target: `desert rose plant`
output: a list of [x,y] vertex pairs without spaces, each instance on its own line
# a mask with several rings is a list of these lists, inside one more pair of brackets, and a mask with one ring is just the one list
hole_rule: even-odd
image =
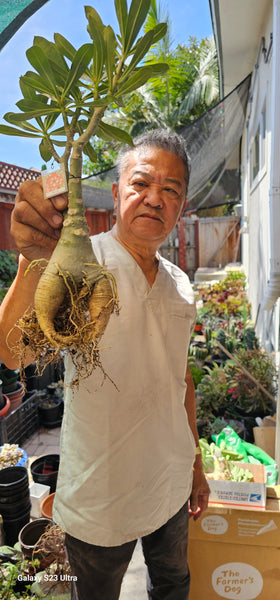
[[[143,85],[152,77],[166,72],[168,67],[164,64],[151,64],[141,67],[141,61],[152,45],[165,35],[166,23],[159,24],[139,38],[140,31],[149,11],[150,0],[132,0],[129,9],[126,0],[115,0],[115,9],[120,32],[116,35],[111,26],[105,26],[95,9],[89,5],[85,7],[90,41],[76,50],[68,40],[58,33],[54,34],[54,43],[38,36],[34,38],[33,46],[27,50],[26,55],[34,70],[26,72],[20,79],[20,86],[23,98],[17,104],[19,112],[8,112],[4,118],[9,124],[0,124],[0,132],[9,135],[30,137],[40,140],[40,153],[44,161],[55,160],[62,169],[56,176],[55,187],[59,187],[63,171],[68,185],[69,206],[65,215],[60,239],[48,264],[42,264],[42,273],[35,297],[35,312],[24,317],[19,324],[22,331],[23,348],[27,343],[37,359],[46,359],[65,350],[69,350],[80,370],[80,376],[86,376],[99,361],[98,344],[112,312],[117,306],[117,293],[114,280],[104,265],[99,264],[93,252],[83,206],[82,193],[82,161],[84,152],[94,162],[96,156],[91,141],[94,136],[105,139],[113,139],[132,144],[131,138],[121,129],[108,125],[103,119],[107,106],[113,102],[117,105],[123,105],[123,96]],[[48,186],[52,187],[51,177]]]

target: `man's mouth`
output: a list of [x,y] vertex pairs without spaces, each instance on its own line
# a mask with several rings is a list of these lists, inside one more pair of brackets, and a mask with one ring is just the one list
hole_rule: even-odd
[[159,216],[155,214],[147,213],[143,213],[139,215],[138,216],[138,217],[143,218],[145,218],[158,221],[161,222],[161,220]]

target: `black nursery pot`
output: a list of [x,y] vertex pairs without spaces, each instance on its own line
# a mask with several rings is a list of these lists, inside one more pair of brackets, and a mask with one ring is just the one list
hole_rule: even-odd
[[43,400],[41,401],[38,407],[39,418],[41,423],[47,427],[52,426],[60,425],[61,423],[63,412],[63,401],[60,399],[53,396],[48,396]]
[[50,493],[55,492],[56,488],[57,479],[59,464],[59,454],[48,454],[40,457],[34,461],[31,465],[31,472],[33,479],[34,483],[40,483],[45,485],[50,486]]

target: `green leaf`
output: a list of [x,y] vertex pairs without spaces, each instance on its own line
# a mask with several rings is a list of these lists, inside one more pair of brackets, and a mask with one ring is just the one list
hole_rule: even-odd
[[92,57],[92,44],[87,43],[81,46],[77,51],[73,60],[68,77],[67,78],[63,92],[64,98],[70,90],[71,92],[71,88],[75,86],[79,79],[83,74],[87,67]]
[[97,155],[94,149],[89,142],[83,147],[83,152],[88,156],[91,162],[95,163],[97,159]]
[[66,136],[65,129],[64,127],[60,127],[50,132],[51,136]]
[[[14,123],[19,123],[22,121],[27,121],[33,118],[44,116],[45,116],[50,113],[56,113],[54,112],[60,113],[59,109],[54,109],[54,107],[47,105],[43,105],[40,103],[38,103],[38,107],[21,113],[13,113],[13,119]],[[18,104],[21,102],[20,100]]]
[[153,44],[157,43],[160,40],[166,35],[167,31],[167,23],[158,23],[152,30],[154,35],[153,38]]
[[50,151],[48,143],[46,139],[44,138],[43,138],[40,143],[39,148],[40,154],[42,158],[45,162],[48,162],[53,157],[53,153]]
[[121,129],[101,121],[99,124],[97,131],[97,135],[103,139],[103,140],[108,141],[112,139],[123,142],[132,146],[133,146],[133,142],[131,136],[126,132]]
[[40,93],[47,94],[47,96],[57,99],[53,92],[53,89],[49,87],[44,78],[36,73],[32,72],[33,71],[29,71],[24,74],[26,75],[21,77],[22,82],[23,80],[24,85],[28,86],[36,91]]
[[119,86],[117,91],[116,96],[128,93],[140,87],[146,83],[153,75],[152,65],[148,65],[150,66],[145,66],[140,68],[133,74],[123,83]]
[[69,68],[64,58],[63,53],[59,51],[58,47],[52,42],[40,36],[35,36],[34,39],[33,44],[41,48],[48,57],[51,62],[59,68],[61,73],[62,73],[66,76],[69,70]]
[[105,46],[105,63],[107,72],[108,82],[108,86],[109,90],[112,90],[114,71],[115,73],[115,65],[116,49],[117,43],[115,35],[113,29],[109,26],[104,29],[103,35]]
[[126,56],[129,52],[145,20],[150,7],[151,0],[132,0],[128,14],[127,25],[125,33],[125,41],[124,50]]
[[[31,132],[40,134],[41,136],[42,129],[35,126],[31,123],[29,123],[26,121],[22,121],[20,125],[22,128],[26,130]],[[9,112],[10,113],[6,113],[4,117],[7,122],[12,124],[13,125],[18,123],[18,121],[13,119],[15,114],[17,115],[19,113],[15,113]]]
[[55,76],[49,60],[44,51],[38,46],[33,46],[26,51],[26,55],[30,63],[44,80],[48,87],[52,92],[57,99],[57,90],[55,84]]
[[123,42],[123,44],[125,40],[125,36],[127,25],[127,4],[126,0],[115,0],[115,7],[116,13],[118,20],[120,31]]
[[23,99],[17,102],[16,105],[23,112],[35,110],[47,110],[52,107],[46,103],[48,99],[45,97],[46,101],[46,102],[43,102],[37,100],[37,96],[36,95],[36,99]]
[[36,94],[34,88],[30,87],[31,86],[27,84],[23,76],[22,75],[19,79],[19,83],[22,94],[24,98],[29,99],[36,99]]
[[151,69],[152,75],[151,73],[151,77],[157,77],[157,76],[165,74],[169,69],[169,65],[166,63],[156,63],[148,65]]
[[66,140],[62,141],[64,140],[55,140],[51,138],[50,138],[53,145],[56,146],[61,147],[65,147],[66,145]]
[[7,125],[0,124],[0,133],[4,134],[5,135],[18,136],[22,137],[37,138],[42,136],[40,134],[36,134],[14,128]]
[[103,37],[103,32],[105,27],[100,17],[97,12],[94,8],[90,6],[86,6],[85,9],[86,16],[89,24],[87,29],[93,41],[93,52],[94,74],[94,79],[97,85],[102,77],[105,55],[105,41]]
[[135,47],[135,51],[133,56],[131,60],[119,81],[120,81],[132,71],[142,59],[145,55],[151,46],[153,42],[153,31],[148,31],[143,37],[139,39]]
[[52,127],[58,118],[59,117],[59,113],[55,113],[47,115],[44,121],[44,126],[47,131]]
[[65,37],[58,33],[55,33],[54,36],[55,44],[61,54],[67,58],[72,62],[76,53],[76,49],[75,48]]

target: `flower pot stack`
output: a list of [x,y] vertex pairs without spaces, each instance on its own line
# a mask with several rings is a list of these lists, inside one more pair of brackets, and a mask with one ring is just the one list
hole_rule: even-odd
[[3,519],[3,527],[5,535],[5,541],[6,545],[13,546],[17,541],[19,532],[25,524],[29,522],[30,518],[30,510],[31,508],[28,475],[27,469],[22,466],[12,466],[0,470],[0,513]]

